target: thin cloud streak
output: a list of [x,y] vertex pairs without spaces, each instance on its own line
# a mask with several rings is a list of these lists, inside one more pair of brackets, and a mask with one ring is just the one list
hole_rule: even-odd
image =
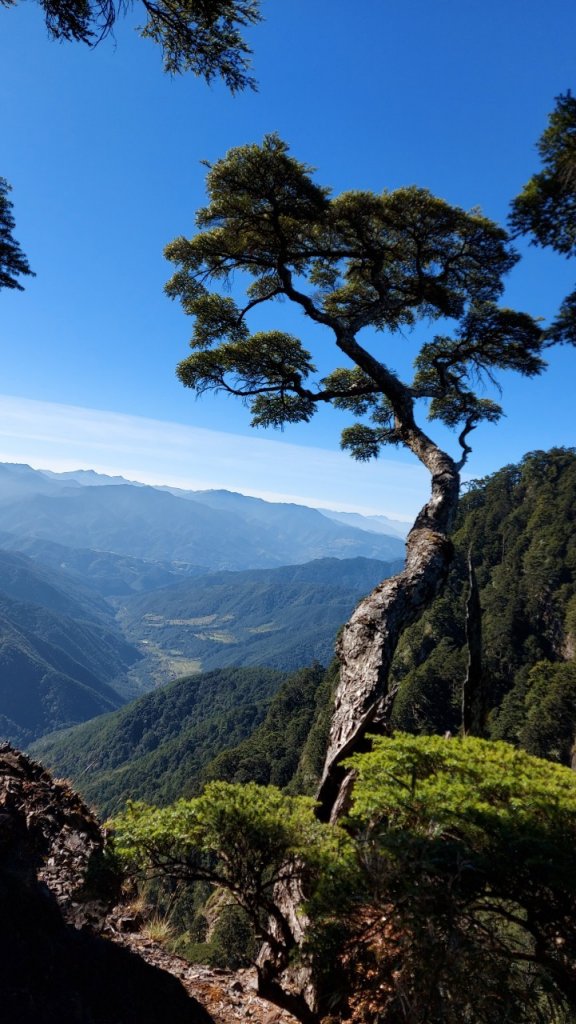
[[224,488],[271,500],[412,519],[429,494],[426,472],[419,465],[385,459],[369,464],[357,463],[339,451],[296,445],[276,440],[245,436],[130,415],[38,401],[11,396],[0,396],[0,461],[29,463],[35,468],[65,471],[85,468],[146,483],[194,489]]

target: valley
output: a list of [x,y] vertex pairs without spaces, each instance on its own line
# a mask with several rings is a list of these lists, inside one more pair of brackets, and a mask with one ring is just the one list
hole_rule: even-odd
[[224,491],[175,493],[92,473],[42,473],[27,466],[0,464],[0,734],[23,746],[44,734],[74,725],[120,707],[123,703],[178,678],[225,667],[262,666],[285,671],[332,660],[335,634],[358,600],[380,580],[400,567],[403,552],[402,523],[389,535],[367,520],[363,530],[358,516],[351,527],[305,506],[273,504]]

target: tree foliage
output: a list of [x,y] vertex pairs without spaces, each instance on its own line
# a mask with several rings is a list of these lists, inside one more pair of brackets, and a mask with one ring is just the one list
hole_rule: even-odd
[[463,1022],[572,1020],[575,1004],[576,889],[572,869],[576,821],[576,781],[571,771],[540,761],[507,745],[470,738],[411,737],[400,734],[391,741],[375,738],[373,751],[350,760],[358,773],[352,818],[371,896],[368,906],[352,914],[352,928],[369,917],[370,923],[356,951],[350,953],[350,966],[364,985],[360,1000],[377,1006],[378,1020],[457,1024]]
[[161,810],[133,804],[115,821],[116,845],[125,862],[140,870],[165,872],[181,879],[204,879],[228,889],[249,914],[262,937],[289,956],[295,954],[291,921],[277,902],[278,881],[300,886],[310,927],[299,956],[314,965],[320,996],[318,1015],[351,1016],[353,1020],[429,1024],[491,1024],[495,1021],[568,1023],[576,1007],[576,884],[572,867],[576,835],[576,777],[567,769],[539,760],[502,743],[397,734],[391,739],[375,739],[372,751],[350,759],[357,777],[351,814],[346,827],[318,823],[312,799],[287,797],[272,787],[210,783],[203,796]]
[[[547,127],[537,145],[543,169],[532,176],[512,205],[511,225],[519,233],[528,234],[533,244],[549,248],[569,258],[576,256],[576,98],[569,92],[558,96]],[[547,333],[551,342],[567,342],[576,345],[576,290],[564,300],[557,317]]]
[[[503,277],[517,261],[504,231],[478,213],[465,213],[415,186],[380,195],[356,191],[332,197],[329,189],[316,185],[310,168],[290,156],[286,145],[276,136],[267,136],[261,146],[249,145],[232,150],[209,170],[207,182],[209,205],[198,213],[199,234],[190,240],[179,238],[167,247],[166,255],[178,268],[166,289],[170,296],[180,298],[185,311],[194,317],[192,353],[177,369],[182,383],[198,392],[223,391],[242,397],[251,408],[253,425],[275,426],[311,419],[319,403],[329,403],[363,418],[344,433],[342,443],[358,459],[375,456],[384,443],[401,443],[419,449],[414,429],[414,401],[420,397],[428,402],[430,416],[467,432],[479,421],[499,419],[498,405],[475,393],[475,382],[499,369],[512,369],[530,375],[541,371],[541,330],[528,316],[498,307]],[[248,316],[253,308],[286,297],[311,321],[324,327],[346,361],[316,383],[313,356],[298,338],[278,330],[250,332]],[[371,353],[357,338],[368,327],[401,344],[400,334],[421,321],[442,322],[442,332],[421,346],[413,381],[403,383],[382,358],[381,344]],[[227,291],[236,274],[248,283],[245,300],[237,302]],[[452,335],[444,333],[451,320],[456,328]]]
[[29,266],[27,259],[13,235],[15,223],[12,211],[13,205],[8,197],[11,187],[4,177],[0,177],[0,288],[24,290],[18,279],[21,276],[34,276]]
[[[162,48],[165,72],[174,73],[190,72],[205,79],[209,83],[219,76],[232,92],[256,85],[249,73],[251,51],[242,34],[245,29],[260,20],[260,0],[141,0],[147,21],[140,29],[142,37],[151,39]],[[131,0],[38,0],[43,10],[49,35],[54,39],[79,41],[94,46],[112,32],[118,16],[126,13],[132,6]],[[18,0],[0,0],[2,6],[13,7]]]

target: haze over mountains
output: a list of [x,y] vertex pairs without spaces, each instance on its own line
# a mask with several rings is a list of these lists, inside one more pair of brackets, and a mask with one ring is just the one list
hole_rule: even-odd
[[33,538],[56,542],[74,548],[89,548],[154,561],[179,561],[210,569],[235,569],[260,568],[300,563],[321,557],[363,557],[387,560],[403,557],[403,540],[374,530],[345,525],[305,506],[267,502],[226,491],[186,492],[179,494],[145,485],[122,482],[105,483],[92,474],[47,475],[26,466],[0,464],[0,530],[11,535],[17,541]]
[[396,535],[386,533],[386,520],[316,510],[292,504],[275,504],[227,491],[190,492],[149,486],[84,470],[61,474],[36,471],[25,465],[0,464],[0,733],[23,745],[52,729],[66,727],[116,708],[133,696],[183,675],[228,666],[263,665],[284,670],[331,659],[335,634],[362,595],[399,567],[405,547],[400,533],[408,524],[392,524]]

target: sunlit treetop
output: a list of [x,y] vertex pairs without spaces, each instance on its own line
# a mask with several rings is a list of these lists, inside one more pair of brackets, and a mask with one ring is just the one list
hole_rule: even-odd
[[[528,315],[498,307],[504,277],[518,260],[505,231],[476,211],[466,212],[415,186],[388,192],[349,191],[336,196],[316,183],[311,168],[293,158],[282,140],[271,134],[261,144],[235,148],[208,170],[208,205],[197,214],[198,234],[191,239],[178,238],[167,247],[166,256],[178,267],[166,289],[194,319],[192,354],[177,368],[182,383],[198,392],[225,391],[243,398],[251,409],[253,425],[276,426],[310,419],[320,403],[330,403],[363,418],[344,431],[342,443],[356,458],[369,459],[386,443],[405,444],[420,456],[427,440],[414,421],[414,400],[427,399],[430,416],[458,429],[466,453],[466,434],[481,420],[496,421],[502,413],[500,407],[477,390],[480,383],[493,380],[496,370],[512,369],[529,376],[542,371],[542,330]],[[249,323],[252,308],[284,298],[295,304],[308,320],[323,326],[345,360],[324,378],[318,379],[312,354],[298,337],[275,330],[251,333]],[[430,326],[430,339],[419,349],[413,379],[403,382],[389,366],[405,332],[421,321]],[[245,282],[243,298],[234,297]]]

